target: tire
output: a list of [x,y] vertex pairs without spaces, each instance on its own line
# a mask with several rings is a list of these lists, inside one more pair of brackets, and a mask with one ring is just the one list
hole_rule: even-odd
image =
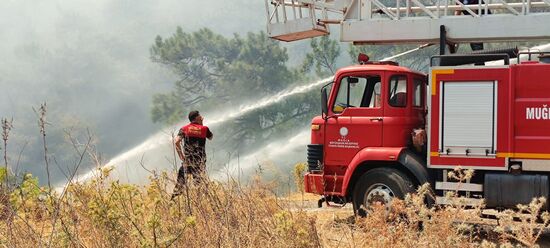
[[409,177],[403,173],[395,169],[383,167],[384,168],[376,168],[369,171],[361,176],[355,185],[352,197],[353,205],[356,214],[362,217],[366,217],[369,205],[375,202],[380,202],[388,208],[391,206],[391,201],[395,198],[404,199],[407,193],[411,193],[414,192],[414,185]]

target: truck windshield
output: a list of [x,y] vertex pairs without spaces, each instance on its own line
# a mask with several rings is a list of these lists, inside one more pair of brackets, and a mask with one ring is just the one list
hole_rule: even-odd
[[380,107],[380,84],[381,78],[377,75],[371,75],[373,76],[353,77],[345,77],[341,79],[336,99],[333,108],[333,113],[341,113],[346,108],[351,107],[355,107],[376,108]]

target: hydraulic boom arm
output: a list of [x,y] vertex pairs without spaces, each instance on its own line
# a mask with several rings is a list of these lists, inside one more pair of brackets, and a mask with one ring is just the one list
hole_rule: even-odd
[[373,44],[423,43],[435,42],[440,39],[439,27],[443,25],[448,28],[448,39],[453,42],[528,40],[550,39],[550,0],[491,0],[481,1],[477,4],[464,5],[458,0],[392,0],[388,1],[380,0],[265,0],[268,33],[272,38],[284,41],[292,41],[330,34],[328,24],[334,24],[339,25],[341,32],[341,41],[347,42]]

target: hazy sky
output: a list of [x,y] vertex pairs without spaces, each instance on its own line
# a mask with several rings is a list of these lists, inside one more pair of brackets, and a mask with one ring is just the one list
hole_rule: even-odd
[[193,31],[204,26],[226,35],[263,30],[263,5],[261,1],[253,1],[245,5],[239,5],[232,1],[208,0],[204,1],[148,0],[94,0],[48,1],[2,0],[0,4],[0,54],[2,58],[0,62],[0,116],[19,116],[21,110],[44,101],[54,103],[60,101],[69,112],[90,113],[92,118],[100,118],[107,114],[116,115],[118,105],[113,102],[128,102],[132,104],[124,108],[122,114],[132,107],[148,109],[150,94],[171,87],[169,74],[149,61],[149,48],[157,34],[168,37],[179,24],[186,31]]
[[[129,148],[142,141],[160,127],[151,122],[149,114],[152,94],[172,89],[174,77],[166,69],[149,61],[149,49],[157,35],[170,36],[180,25],[187,33],[206,27],[227,36],[237,33],[265,30],[264,1],[231,0],[204,0],[200,1],[176,0],[1,0],[0,8],[0,117],[14,117],[12,153],[21,148],[23,142],[28,141],[30,146],[37,145],[39,136],[35,115],[31,108],[47,101],[50,111],[50,130],[53,126],[78,125],[83,128],[89,127],[99,140],[98,150],[107,158]],[[40,154],[27,154],[26,156],[40,156]],[[24,168],[33,172],[35,167]]]

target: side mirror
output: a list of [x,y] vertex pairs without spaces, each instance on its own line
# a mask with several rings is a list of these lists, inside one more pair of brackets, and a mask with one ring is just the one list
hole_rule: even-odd
[[359,82],[359,79],[356,77],[348,77],[348,80],[349,84],[355,84]]
[[328,115],[328,97],[327,88],[325,87],[323,87],[321,91],[322,91],[321,102],[322,111],[323,117],[329,116]]

